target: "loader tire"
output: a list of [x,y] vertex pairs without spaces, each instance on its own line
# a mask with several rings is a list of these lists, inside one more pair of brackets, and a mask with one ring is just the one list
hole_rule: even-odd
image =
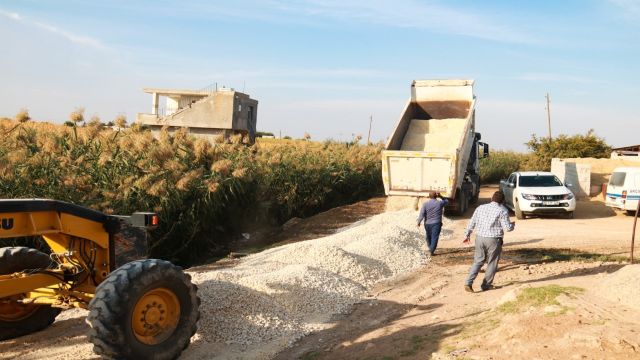
[[106,359],[152,359],[156,360],[175,359],[189,345],[191,337],[196,333],[199,316],[199,308],[200,300],[197,295],[197,287],[191,283],[190,276],[183,272],[181,268],[167,261],[151,259],[130,262],[111,273],[106,280],[97,287],[95,297],[90,301],[87,322],[91,327],[88,337],[90,342],[94,344],[94,352]]
[[[0,300],[0,340],[5,340],[29,334],[44,329],[54,322],[56,316],[60,313],[60,309],[45,305],[28,305],[20,304],[5,298]],[[47,254],[41,252],[35,249],[24,247],[4,247],[0,249],[0,275],[10,274],[28,269],[43,269],[50,268],[52,262]],[[20,299],[22,296],[18,295],[10,298],[12,300]]]

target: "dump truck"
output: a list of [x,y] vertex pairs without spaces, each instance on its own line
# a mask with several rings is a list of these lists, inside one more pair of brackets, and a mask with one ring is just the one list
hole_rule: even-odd
[[128,216],[113,216],[73,204],[47,199],[0,199],[0,238],[17,240],[21,238],[41,236],[47,246],[46,252],[23,246],[0,247],[0,341],[36,332],[52,324],[62,309],[81,308],[90,310],[86,320],[91,328],[87,335],[97,354],[106,359],[175,359],[190,343],[190,338],[196,333],[200,300],[195,286],[181,268],[165,260],[140,258],[146,244],[145,229],[157,226],[159,221],[158,214],[141,212]]
[[429,192],[437,192],[450,201],[446,211],[462,215],[470,204],[478,200],[480,185],[479,158],[489,156],[489,146],[481,141],[481,135],[475,131],[475,96],[473,92],[473,80],[414,80],[411,85],[411,95],[382,153],[382,175],[386,196],[407,196],[417,198],[428,196]]

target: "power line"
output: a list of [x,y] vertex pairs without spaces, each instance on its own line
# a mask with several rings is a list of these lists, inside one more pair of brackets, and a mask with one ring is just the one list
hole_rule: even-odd
[[550,105],[550,97],[548,92],[547,92],[545,98],[546,96],[546,106],[548,121],[548,128],[549,140],[553,139],[552,138],[551,125]]

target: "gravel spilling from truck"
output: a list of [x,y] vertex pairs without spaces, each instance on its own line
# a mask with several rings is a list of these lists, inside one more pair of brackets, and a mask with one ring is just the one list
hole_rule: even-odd
[[[306,334],[325,328],[335,315],[345,313],[366,294],[368,288],[377,282],[412,270],[428,262],[423,230],[415,227],[416,212],[411,209],[377,215],[329,236],[313,240],[281,246],[246,257],[236,266],[232,268],[191,274],[199,289],[199,294],[202,301],[198,335],[193,340],[193,351],[187,350],[186,357],[197,358],[199,344],[224,344],[240,350],[236,358],[267,358]],[[271,351],[266,351],[263,345],[268,343],[277,344]],[[444,217],[444,229],[452,222]],[[443,231],[440,239],[447,239],[447,232]]]

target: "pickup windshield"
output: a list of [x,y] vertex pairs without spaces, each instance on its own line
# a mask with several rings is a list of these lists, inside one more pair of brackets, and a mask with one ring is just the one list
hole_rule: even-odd
[[562,182],[554,175],[539,175],[535,176],[520,176],[519,183],[521,187],[548,187],[563,186]]

